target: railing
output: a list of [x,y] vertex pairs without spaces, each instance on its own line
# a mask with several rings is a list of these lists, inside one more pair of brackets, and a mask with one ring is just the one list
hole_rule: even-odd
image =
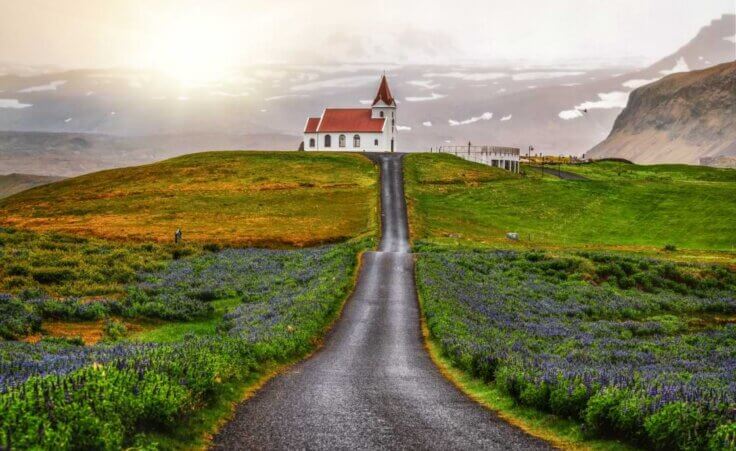
[[519,166],[520,148],[493,146],[476,146],[468,145],[466,146],[441,146],[435,149],[430,149],[431,152],[446,153],[452,154],[467,160],[487,165],[501,168],[518,173],[520,168]]
[[476,154],[483,155],[500,155],[513,157],[517,157],[521,154],[519,148],[497,146],[476,146],[470,145],[468,146],[441,146],[436,149],[431,149],[432,152],[449,153],[459,156]]

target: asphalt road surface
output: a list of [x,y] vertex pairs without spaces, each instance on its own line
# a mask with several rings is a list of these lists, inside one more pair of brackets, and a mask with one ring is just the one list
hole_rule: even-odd
[[311,357],[271,380],[252,398],[238,407],[234,419],[224,427],[214,439],[212,448],[226,450],[243,449],[550,449],[549,445],[524,433],[499,419],[492,413],[467,398],[440,374],[423,347],[413,274],[413,259],[409,251],[407,218],[403,190],[401,154],[377,154],[370,157],[381,166],[381,187],[383,236],[378,251],[366,253],[355,291],[347,302],[341,317],[326,338],[324,346]]

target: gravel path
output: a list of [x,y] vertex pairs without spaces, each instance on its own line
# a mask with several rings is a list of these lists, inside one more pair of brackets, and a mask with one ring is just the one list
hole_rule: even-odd
[[409,249],[407,219],[403,191],[401,154],[380,154],[369,156],[381,165],[383,235],[378,252],[366,252],[356,289],[321,350],[268,383],[252,398],[239,406],[233,420],[224,427],[214,439],[213,449],[525,449],[550,449],[549,445],[514,428],[466,397],[441,376],[423,347],[413,276],[414,264]]

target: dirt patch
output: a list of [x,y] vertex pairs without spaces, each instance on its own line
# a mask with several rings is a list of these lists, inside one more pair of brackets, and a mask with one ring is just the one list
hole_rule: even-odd
[[692,317],[688,320],[688,327],[692,330],[705,330],[724,326],[730,324],[736,324],[736,314],[732,313],[718,313],[714,314],[702,314]]
[[[31,343],[37,343],[44,337],[73,338],[80,337],[86,345],[93,345],[102,340],[105,336],[104,332],[105,320],[77,322],[73,321],[43,321],[41,333],[28,336],[23,341]],[[123,321],[129,334],[142,331],[155,326],[151,325],[144,325],[137,323]]]

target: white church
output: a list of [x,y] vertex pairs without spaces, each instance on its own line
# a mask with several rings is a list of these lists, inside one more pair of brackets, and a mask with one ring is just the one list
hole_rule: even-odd
[[393,152],[396,148],[396,103],[390,91],[385,74],[381,80],[377,94],[370,108],[325,108],[320,117],[311,117],[307,119],[304,131],[304,150],[335,151],[364,151]]

